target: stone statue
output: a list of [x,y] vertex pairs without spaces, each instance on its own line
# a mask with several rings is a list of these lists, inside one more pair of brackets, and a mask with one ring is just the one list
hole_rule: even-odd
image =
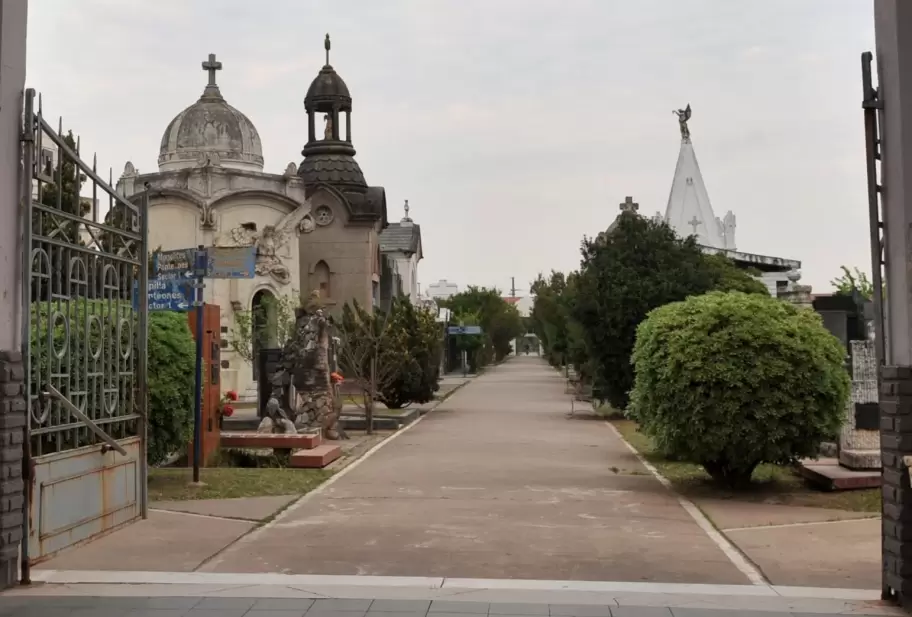
[[692,114],[689,102],[685,109],[673,110],[673,113],[678,117],[680,132],[681,132],[682,140],[686,141],[690,141],[690,132],[687,123],[691,117]]
[[325,124],[324,133],[324,140],[333,140],[333,125],[332,118],[330,114],[324,114],[324,120]]
[[291,272],[284,264],[280,253],[284,253],[284,258],[290,258],[288,247],[292,234],[302,231],[303,220],[309,216],[310,208],[309,204],[303,204],[287,215],[274,225],[266,225],[258,233],[256,223],[245,223],[229,231],[227,237],[221,238],[216,242],[216,246],[254,246],[256,250],[256,274],[262,276],[270,276],[283,286],[291,282]]
[[331,365],[332,349],[331,324],[319,301],[319,291],[314,291],[306,302],[306,306],[297,311],[294,333],[284,347],[277,371],[270,378],[272,392],[266,410],[277,407],[293,385],[295,393],[291,411],[295,422],[310,427],[320,427],[326,439],[346,439],[347,436],[338,424],[341,407],[341,400],[331,377],[333,369]]
[[299,232],[305,234],[313,232],[315,228],[315,222],[313,217],[309,213],[302,218],[298,228]]

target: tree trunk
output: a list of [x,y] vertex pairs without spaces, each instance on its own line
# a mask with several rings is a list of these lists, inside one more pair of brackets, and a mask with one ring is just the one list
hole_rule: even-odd
[[750,487],[752,475],[759,463],[755,463],[742,468],[734,468],[725,461],[710,461],[702,463],[704,468],[714,481],[726,488],[735,491],[746,489]]
[[375,394],[377,391],[377,377],[376,354],[373,354],[370,360],[370,377],[369,381],[370,391],[367,395],[365,412],[366,426],[366,431],[368,435],[372,435],[374,428],[374,406]]

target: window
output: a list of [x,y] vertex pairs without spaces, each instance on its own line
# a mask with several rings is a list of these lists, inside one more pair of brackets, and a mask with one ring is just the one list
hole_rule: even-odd
[[321,260],[314,267],[312,278],[312,285],[314,290],[319,290],[321,299],[327,299],[331,298],[331,272],[329,266],[325,261]]

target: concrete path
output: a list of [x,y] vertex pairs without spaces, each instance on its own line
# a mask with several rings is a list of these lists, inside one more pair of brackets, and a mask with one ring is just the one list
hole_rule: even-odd
[[559,375],[538,358],[521,357],[495,368],[468,384],[411,429],[401,434],[323,490],[306,497],[268,525],[247,535],[200,568],[201,572],[271,572],[293,574],[365,575],[742,584],[749,582],[671,494],[642,467],[622,442],[602,422],[566,418],[571,405]]

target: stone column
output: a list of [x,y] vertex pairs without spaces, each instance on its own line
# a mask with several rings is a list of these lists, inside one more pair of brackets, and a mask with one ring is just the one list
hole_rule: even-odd
[[25,80],[27,13],[28,0],[3,0],[0,4],[0,219],[9,223],[0,226],[0,589],[14,585],[17,579],[23,517],[22,445],[25,434],[25,409],[24,376],[21,351],[21,254],[19,190],[21,114]]
[[850,341],[852,366],[851,397],[847,403],[846,420],[840,434],[839,463],[844,466],[856,470],[881,469],[881,463],[879,423],[877,417],[878,390],[877,363],[875,348],[873,341]]
[[883,471],[883,582],[885,598],[895,597],[902,605],[907,606],[912,599],[912,506],[912,488],[910,484],[909,455],[912,451],[912,367],[885,367],[882,374],[881,395],[881,440]]

